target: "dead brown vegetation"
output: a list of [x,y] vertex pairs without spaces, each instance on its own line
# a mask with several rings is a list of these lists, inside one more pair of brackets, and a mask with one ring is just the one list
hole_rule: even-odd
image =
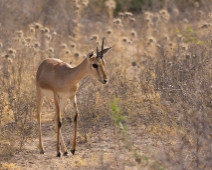
[[[0,2],[2,9],[0,31],[0,123],[0,159],[5,161],[1,166],[6,168],[10,166],[5,163],[11,156],[27,151],[25,145],[37,138],[37,126],[35,118],[36,101],[35,90],[35,73],[39,63],[46,57],[56,57],[75,65],[79,64],[87,53],[98,45],[102,37],[106,37],[107,44],[114,45],[114,48],[105,59],[107,64],[107,71],[110,78],[108,86],[101,85],[91,77],[85,78],[81,83],[78,95],[79,109],[81,114],[78,140],[85,143],[92,139],[90,132],[95,126],[96,135],[101,136],[100,131],[105,128],[105,124],[109,125],[114,134],[111,138],[119,147],[117,151],[127,145],[121,136],[117,134],[119,127],[114,123],[113,112],[109,104],[115,98],[119,99],[118,105],[125,119],[120,120],[127,129],[122,135],[129,134],[131,148],[124,148],[134,160],[132,151],[136,150],[140,161],[135,157],[133,164],[136,168],[157,169],[211,169],[212,165],[211,144],[211,98],[211,62],[211,32],[211,3],[204,1],[189,1],[188,10],[176,2],[171,0],[161,5],[155,3],[152,8],[147,8],[136,15],[127,11],[114,15],[113,3],[104,3],[98,8],[91,2],[84,1],[66,2],[49,1],[23,1],[19,1],[25,5],[23,12],[16,1],[4,1]],[[54,114],[47,114],[53,110],[52,101],[46,99],[44,104],[45,108],[43,112],[48,116],[43,115],[44,123],[53,119]],[[156,144],[149,145],[150,150],[143,151],[143,145],[137,141],[145,134],[150,139],[156,139]],[[69,104],[64,111],[63,120],[65,125],[72,121],[72,109]],[[106,167],[103,160],[94,167],[105,169],[112,169],[108,164]],[[101,16],[92,15],[91,11],[96,14],[100,12],[100,7],[106,12]],[[8,11],[14,11],[10,15],[6,15]],[[123,169],[124,165],[114,167]],[[16,15],[23,19],[17,20]]]

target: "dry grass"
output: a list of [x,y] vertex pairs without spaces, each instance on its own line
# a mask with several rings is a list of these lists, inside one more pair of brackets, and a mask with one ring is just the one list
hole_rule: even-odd
[[[166,2],[162,9],[155,2],[153,10],[147,10],[143,13],[134,15],[128,12],[124,12],[114,16],[114,7],[115,1],[111,0],[102,5],[107,17],[95,17],[89,12],[92,8],[94,13],[99,13],[93,1],[76,1],[74,6],[64,2],[59,5],[55,2],[51,5],[46,1],[34,7],[38,9],[43,8],[45,14],[43,18],[29,20],[25,23],[18,24],[18,29],[5,21],[5,26],[1,25],[0,48],[0,142],[0,157],[5,159],[22,151],[24,152],[25,144],[36,137],[36,122],[35,118],[36,100],[34,83],[37,66],[42,60],[48,57],[56,57],[76,65],[83,61],[85,54],[95,49],[102,37],[106,37],[106,46],[114,45],[113,49],[105,58],[107,66],[107,72],[110,78],[108,86],[102,86],[90,76],[82,81],[78,94],[79,109],[81,114],[80,123],[80,129],[78,136],[82,141],[86,141],[93,136],[89,131],[94,125],[98,130],[103,128],[103,122],[109,123],[113,129],[117,130],[112,117],[113,113],[108,103],[119,97],[118,106],[126,119],[122,124],[128,128],[128,133],[132,135],[134,127],[138,138],[142,136],[141,129],[145,131],[151,138],[156,138],[165,145],[159,147],[156,142],[157,152],[164,156],[159,157],[155,154],[149,152],[145,153],[150,160],[148,163],[140,161],[140,164],[148,169],[160,169],[156,166],[161,164],[169,169],[211,169],[211,163],[211,115],[211,47],[211,14],[202,11],[206,8],[211,8],[210,3],[206,4],[188,3],[194,8],[188,8],[187,14],[183,12],[184,7],[178,8],[179,4],[173,5],[174,1]],[[53,112],[54,106],[51,100],[45,99],[43,113],[43,123],[53,119],[47,112]],[[80,160],[75,166],[87,166],[90,161],[101,165],[100,159],[95,155],[85,162]],[[65,122],[71,118],[72,108],[69,104],[65,110],[63,116]],[[60,10],[62,6],[63,18],[59,15],[53,19],[49,5],[53,10]],[[7,169],[16,168],[15,164],[2,164],[0,168]],[[31,16],[35,12],[30,7],[30,2],[22,2],[33,11],[27,13]],[[103,155],[105,163],[111,162],[108,155]],[[113,142],[122,141],[120,137]],[[15,24],[14,16],[10,16]],[[17,7],[15,1],[13,6]],[[86,14],[91,17],[87,19]],[[131,144],[135,145],[132,139]],[[136,165],[140,166],[138,161]],[[69,6],[71,10],[67,10]]]

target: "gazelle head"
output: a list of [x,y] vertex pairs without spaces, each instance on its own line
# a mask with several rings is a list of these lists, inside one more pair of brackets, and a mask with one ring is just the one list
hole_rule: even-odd
[[105,70],[105,62],[103,57],[105,53],[106,53],[113,47],[105,48],[104,50],[104,39],[103,37],[102,42],[101,51],[98,50],[98,46],[96,49],[96,52],[94,56],[94,51],[90,52],[87,56],[88,62],[89,63],[88,65],[89,73],[98,79],[101,83],[106,84],[108,83],[108,77]]

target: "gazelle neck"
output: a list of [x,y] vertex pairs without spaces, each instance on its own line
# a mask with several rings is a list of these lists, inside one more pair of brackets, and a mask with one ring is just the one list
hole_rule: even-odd
[[87,59],[83,59],[85,60],[77,66],[73,68],[72,69],[72,74],[74,71],[73,77],[74,75],[73,81],[74,79],[74,84],[76,84],[80,82],[83,78],[89,74],[88,67],[88,63]]

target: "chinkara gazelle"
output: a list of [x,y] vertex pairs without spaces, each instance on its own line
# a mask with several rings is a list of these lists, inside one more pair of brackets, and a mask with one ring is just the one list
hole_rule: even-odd
[[71,151],[74,155],[76,148],[77,124],[79,113],[77,106],[76,94],[79,86],[79,82],[87,75],[92,75],[98,79],[101,83],[106,84],[108,83],[108,77],[105,71],[105,64],[104,60],[103,55],[109,51],[113,47],[105,48],[104,50],[104,37],[102,40],[101,51],[98,50],[98,46],[96,49],[96,52],[93,51],[87,54],[87,56],[82,63],[75,67],[73,67],[67,63],[64,62],[59,59],[53,58],[49,58],[44,60],[39,66],[36,75],[36,81],[37,103],[37,115],[38,125],[39,141],[39,145],[40,153],[44,155],[44,149],[42,140],[41,123],[41,115],[40,113],[43,101],[44,95],[51,99],[54,99],[56,110],[57,139],[57,156],[61,157],[61,149],[64,156],[68,155],[68,152],[62,136],[61,129],[62,124],[61,119],[61,112],[69,98],[72,101],[76,112],[74,119],[74,136]]

